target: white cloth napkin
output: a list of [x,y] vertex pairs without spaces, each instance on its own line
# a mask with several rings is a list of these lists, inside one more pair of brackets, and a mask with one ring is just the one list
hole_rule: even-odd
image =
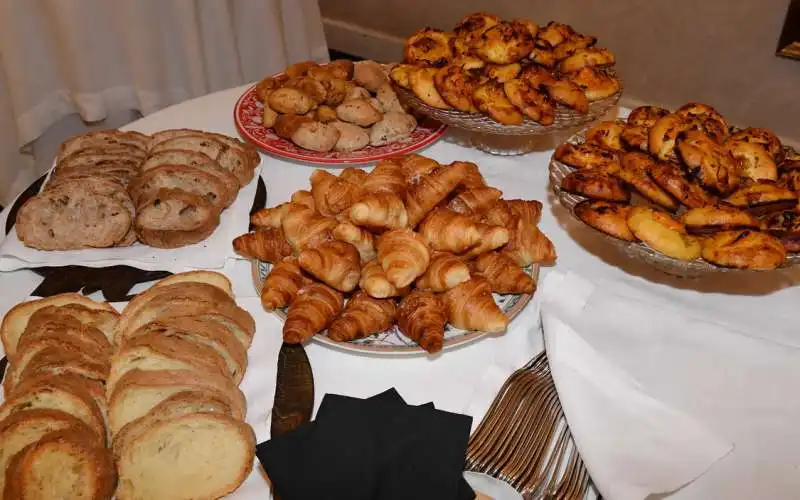
[[[6,271],[39,266],[85,265],[91,267],[100,267],[124,264],[147,270],[183,271],[187,268],[197,268],[218,269],[224,267],[227,258],[236,258],[237,254],[232,249],[231,241],[240,234],[247,232],[249,223],[249,214],[257,188],[257,180],[260,175],[261,165],[256,170],[253,180],[246,186],[242,188],[233,204],[222,212],[219,225],[215,232],[205,240],[196,244],[176,249],[158,249],[137,243],[129,247],[94,249],[84,249],[77,251],[42,251],[24,246],[18,239],[13,229],[0,245],[0,271]],[[4,228],[8,209],[0,217]]]

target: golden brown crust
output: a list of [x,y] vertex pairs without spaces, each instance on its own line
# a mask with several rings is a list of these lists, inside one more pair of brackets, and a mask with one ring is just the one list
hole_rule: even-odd
[[539,91],[525,81],[520,79],[514,79],[503,83],[503,89],[505,94],[509,101],[527,117],[543,125],[549,125],[553,123],[555,118],[555,108],[551,100],[543,93]]
[[778,169],[772,157],[761,145],[740,140],[734,140],[725,142],[725,146],[732,156],[741,163],[741,176],[745,178],[757,181],[776,181],[778,177]]
[[348,301],[343,312],[330,325],[327,334],[330,339],[341,342],[345,342],[364,337],[384,331],[394,323],[396,312],[396,308],[393,299],[378,299],[371,297],[362,291],[357,291]]
[[734,141],[743,141],[760,145],[769,153],[777,163],[782,159],[782,146],[778,137],[771,131],[764,128],[750,127],[731,134],[729,140]]
[[406,42],[403,53],[404,57],[404,63],[409,64],[421,64],[436,67],[440,67],[446,64],[453,56],[450,46],[450,40],[451,36],[440,30],[428,27],[418,31],[409,37]]
[[444,303],[440,296],[428,291],[414,290],[400,302],[397,312],[397,320],[400,331],[420,345],[423,349],[432,354],[441,351],[444,341],[444,328],[448,318]]
[[623,152],[625,149],[621,140],[621,134],[627,124],[619,119],[614,121],[606,121],[595,124],[585,133],[585,143],[595,145],[616,152]]
[[683,224],[665,212],[645,206],[632,206],[628,215],[627,222],[630,229],[635,236],[655,250],[667,256],[686,261],[695,260],[700,257],[702,250],[701,244],[699,239],[688,234]]
[[627,219],[631,206],[626,204],[602,201],[603,200],[584,200],[576,205],[573,210],[575,216],[588,225],[608,235],[627,241],[637,241],[636,236],[632,233],[627,224]]
[[672,113],[657,119],[649,129],[648,144],[650,153],[658,159],[664,161],[677,162],[678,158],[676,148],[678,139],[684,132],[697,129],[698,125],[694,122],[682,116]]
[[601,100],[614,95],[620,90],[620,82],[614,77],[601,72],[592,67],[586,67],[571,75],[571,80],[579,86],[584,92],[590,102]]
[[726,140],[729,134],[729,127],[727,122],[723,116],[715,109],[707,104],[697,103],[688,103],[676,110],[675,114],[688,118],[699,123],[703,131],[714,141],[721,145]]
[[656,162],[650,156],[645,153],[637,152],[630,152],[622,155],[620,163],[622,168],[615,175],[624,181],[635,189],[643,196],[654,203],[670,211],[674,211],[678,209],[679,205],[672,196],[661,188],[653,179],[650,174]]
[[687,178],[684,172],[674,164],[662,162],[655,162],[648,174],[654,180],[656,184],[670,194],[683,205],[689,208],[695,208],[714,204],[718,201],[714,196],[710,194],[694,181]]
[[595,47],[587,47],[589,48],[580,49],[558,63],[558,69],[563,73],[574,73],[586,67],[595,67],[611,65],[615,63],[615,56],[607,49]]
[[800,213],[796,210],[788,210],[769,215],[761,220],[761,229],[766,232],[779,239],[788,252],[800,252]]
[[738,163],[726,149],[715,142],[703,132],[696,130],[692,130],[684,133],[677,141],[679,154],[684,163],[688,168],[690,173],[707,189],[713,192],[725,195],[734,191],[741,182]]
[[616,179],[607,174],[594,172],[590,170],[572,172],[565,176],[561,184],[561,189],[567,192],[593,199],[597,199],[609,201],[626,202],[630,202],[630,192],[624,189],[621,183]]
[[588,99],[584,91],[576,84],[569,80],[564,79],[550,82],[544,82],[543,85],[551,99],[563,105],[573,109],[580,114],[584,114],[588,113],[589,105]]
[[464,112],[476,112],[477,108],[473,105],[472,96],[481,79],[475,73],[475,69],[480,69],[484,63],[478,59],[470,58],[461,58],[453,61],[436,72],[434,78],[436,88],[444,101],[455,109]]
[[523,123],[524,117],[522,113],[511,103],[507,97],[502,84],[495,81],[490,81],[478,86],[473,93],[473,102],[477,109],[486,114],[499,123],[506,125],[517,125]]
[[528,28],[525,24],[515,21],[508,22],[503,21],[485,30],[472,43],[473,51],[482,59],[488,62],[502,65],[514,63],[529,55],[534,48],[534,40]]
[[658,120],[670,114],[669,110],[656,106],[641,106],[633,109],[627,118],[627,124],[634,126],[640,126],[648,128],[653,126]]
[[554,155],[555,159],[569,166],[580,169],[587,169],[608,166],[619,162],[619,158],[617,153],[595,145],[584,143],[576,145],[565,143],[556,148]]
[[745,209],[755,214],[762,214],[785,210],[794,208],[798,202],[798,198],[797,194],[786,188],[770,182],[756,182],[743,186],[734,192],[724,200],[724,202],[735,207]]
[[759,229],[759,220],[747,212],[735,208],[723,206],[709,206],[694,208],[688,210],[681,215],[681,221],[685,224],[687,231],[693,234],[701,234],[732,230],[745,229]]
[[742,269],[769,270],[777,268],[785,261],[786,251],[778,239],[765,233],[749,230],[719,232],[704,240],[702,254],[704,259],[718,266]]

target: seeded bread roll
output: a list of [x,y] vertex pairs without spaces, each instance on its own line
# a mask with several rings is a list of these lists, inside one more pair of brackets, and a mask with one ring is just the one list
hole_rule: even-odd
[[182,165],[163,165],[151,169],[139,176],[130,184],[129,191],[135,204],[153,198],[160,189],[178,189],[198,196],[213,206],[216,210],[221,211],[233,201],[238,190],[233,192],[229,191],[225,184],[212,174],[198,168]]
[[204,240],[213,233],[219,223],[219,210],[198,196],[178,189],[159,189],[153,197],[143,202],[139,205],[134,225],[139,240],[148,245],[159,248],[176,248],[193,244]]

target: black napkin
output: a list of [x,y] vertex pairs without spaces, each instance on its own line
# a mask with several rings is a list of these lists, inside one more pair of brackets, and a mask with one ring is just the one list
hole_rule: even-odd
[[476,496],[462,476],[472,417],[436,410],[432,403],[419,406],[407,405],[395,389],[391,389],[365,400],[338,395],[326,395],[314,421],[257,446],[257,456],[271,480],[276,495],[282,500],[307,500],[323,498],[349,500],[387,500],[415,498],[421,500],[472,500]]

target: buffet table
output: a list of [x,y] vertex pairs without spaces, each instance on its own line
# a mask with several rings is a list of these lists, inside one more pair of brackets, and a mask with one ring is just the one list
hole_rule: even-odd
[[[604,294],[631,298],[674,317],[692,316],[731,333],[731,345],[746,346],[739,350],[718,348],[710,341],[701,346],[665,341],[653,346],[631,345],[630,356],[647,353],[647,363],[625,358],[626,347],[613,338],[595,338],[592,347],[625,364],[624,369],[652,392],[720,433],[734,449],[696,480],[668,497],[674,498],[795,498],[800,495],[800,435],[792,426],[800,417],[796,394],[800,372],[789,368],[800,367],[800,340],[796,335],[795,307],[800,300],[800,270],[762,274],[727,274],[712,278],[683,279],[666,275],[625,257],[602,238],[571,219],[553,197],[548,186],[547,167],[555,142],[532,154],[508,157],[492,156],[467,147],[458,132],[450,131],[439,141],[421,153],[445,164],[457,160],[477,162],[489,184],[502,190],[506,198],[540,199],[545,204],[540,229],[552,239],[559,257],[555,268],[542,268],[540,284],[554,272],[582,277]],[[376,357],[340,352],[312,342],[307,349],[314,373],[317,406],[326,392],[365,398],[393,386],[413,405],[433,401],[439,409],[472,414],[476,426],[505,378],[543,349],[539,318],[540,301],[535,299],[513,323],[507,336],[484,340],[433,358]],[[268,417],[274,390],[274,366],[281,340],[278,318],[263,311],[255,315],[258,341],[251,353],[251,367],[243,384],[252,414],[247,416],[260,441],[268,437]],[[149,133],[168,128],[190,127],[237,136],[231,113],[235,102],[248,87],[238,87],[173,106],[129,125],[129,129]],[[288,200],[293,191],[306,188],[313,167],[263,155],[261,175],[267,187],[268,207]],[[0,273],[0,316],[26,298],[43,279],[29,270]],[[259,307],[248,260],[228,260],[222,271],[232,279],[237,297],[250,309]],[[236,495],[258,491],[260,478],[253,476]],[[747,344],[766,347],[747,364]],[[650,326],[632,318],[629,337]],[[705,351],[707,359],[689,361],[686,354]],[[716,376],[705,379],[705,374],[695,370],[703,365]],[[678,328],[700,323],[677,322]],[[253,399],[252,387],[261,388]],[[4,228],[6,214],[1,214],[0,221]],[[698,337],[703,335],[702,326],[697,326]]]

